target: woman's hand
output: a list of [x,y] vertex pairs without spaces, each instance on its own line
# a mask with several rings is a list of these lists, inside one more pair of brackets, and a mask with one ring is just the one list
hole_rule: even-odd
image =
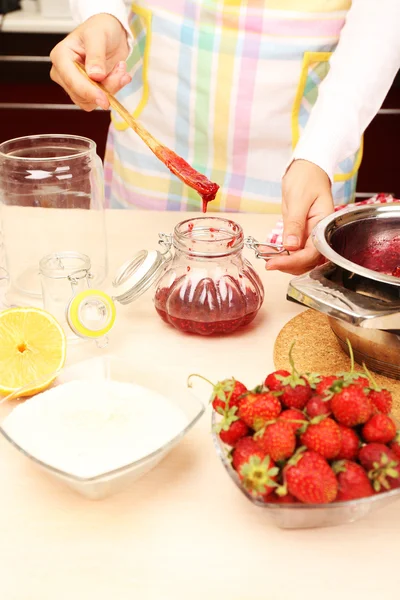
[[94,86],[79,72],[74,63],[76,61],[80,62],[85,65],[86,71],[93,80],[101,82],[113,95],[132,79],[126,72],[125,61],[129,52],[126,32],[123,26],[115,17],[105,14],[99,14],[90,18],[73,31],[52,50],[50,57],[53,64],[50,75],[53,80],[62,86],[71,98],[73,102],[86,111],[91,111],[98,106],[104,109],[108,108],[109,104],[105,94]]
[[321,168],[310,162],[303,160],[295,160],[290,166],[283,179],[282,189],[283,193],[282,204],[282,209],[284,229],[283,234],[283,245],[290,252],[290,256],[282,255],[267,262],[266,266],[267,270],[279,270],[296,275],[301,274],[311,269],[319,263],[321,259],[311,240],[311,233],[315,225],[323,218],[333,212],[334,206],[331,190],[331,184],[328,176]]

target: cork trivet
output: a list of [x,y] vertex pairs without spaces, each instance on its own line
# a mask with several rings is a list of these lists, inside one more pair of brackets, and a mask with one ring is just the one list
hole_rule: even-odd
[[[296,367],[300,372],[315,372],[325,375],[346,371],[350,368],[350,359],[343,351],[330,327],[327,317],[321,313],[313,310],[307,310],[295,317],[285,325],[278,335],[274,348],[274,362],[276,369],[286,369],[290,368],[288,357],[289,351],[294,340],[296,342],[293,351],[293,356]],[[393,415],[400,421],[400,381],[373,373],[374,378],[380,386],[389,389],[393,396]],[[363,367],[359,365],[355,368],[361,371]]]

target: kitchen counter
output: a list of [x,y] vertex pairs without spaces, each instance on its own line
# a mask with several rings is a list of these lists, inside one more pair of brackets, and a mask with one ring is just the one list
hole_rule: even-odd
[[45,17],[39,13],[27,12],[22,10],[9,13],[5,15],[2,26],[2,31],[8,33],[51,33],[68,34],[76,25],[72,18],[64,17],[66,18]]
[[[352,525],[316,530],[281,531],[272,524],[261,509],[253,506],[232,484],[215,454],[210,435],[210,409],[184,441],[153,471],[137,482],[129,492],[98,502],[88,501],[53,483],[1,439],[0,445],[0,529],[1,597],[5,600],[98,600],[138,598],[142,600],[289,600],[334,600],[355,597],[370,600],[394,598],[400,582],[397,566],[400,544],[400,504],[396,503]],[[275,272],[267,273],[262,263],[246,252],[262,277],[266,290],[264,306],[253,325],[246,331],[232,337],[208,339],[180,334],[158,318],[152,305],[150,292],[130,306],[120,307],[108,350],[100,351],[90,344],[74,348],[69,357],[70,361],[102,352],[110,352],[132,360],[138,369],[162,368],[183,380],[192,372],[201,373],[213,380],[234,376],[251,386],[257,384],[273,369],[272,352],[275,338],[283,325],[302,309],[284,300],[290,276]],[[111,272],[138,249],[156,247],[159,231],[170,232],[177,221],[189,216],[183,213],[159,213],[135,211],[113,211],[108,213]],[[275,222],[276,216],[232,215],[245,228],[245,233],[262,238]]]

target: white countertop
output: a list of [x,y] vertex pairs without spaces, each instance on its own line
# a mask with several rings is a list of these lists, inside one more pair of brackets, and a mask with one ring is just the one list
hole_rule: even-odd
[[55,33],[66,34],[70,32],[76,25],[71,17],[46,17],[38,12],[26,12],[21,10],[8,13],[4,18],[2,28],[2,32],[29,33]]
[[[400,582],[400,574],[397,570],[400,547],[400,507],[398,501],[354,524],[325,529],[286,531],[276,528],[260,508],[255,507],[238,491],[225,472],[214,450],[210,434],[210,412],[209,408],[196,427],[160,465],[122,494],[98,502],[88,501],[54,483],[0,437],[0,575],[1,598],[5,600],[125,600],[133,598],[144,600],[350,600],[389,600],[396,597]],[[265,272],[263,261],[257,261],[247,249],[245,254],[253,263],[263,280],[267,294],[255,323],[246,330],[231,337],[203,338],[181,334],[164,324],[155,313],[150,291],[130,306],[119,306],[117,320],[106,352],[132,360],[139,371],[164,369],[184,382],[191,372],[201,373],[213,380],[234,376],[252,386],[273,369],[273,344],[281,327],[303,308],[284,300],[290,276],[275,272]],[[186,213],[114,210],[107,213],[111,273],[134,252],[142,248],[155,248],[159,231],[170,232],[178,221],[188,217]],[[275,223],[278,215],[229,215],[242,225],[246,234],[262,239]],[[76,346],[75,353],[84,359],[99,352],[91,345]]]

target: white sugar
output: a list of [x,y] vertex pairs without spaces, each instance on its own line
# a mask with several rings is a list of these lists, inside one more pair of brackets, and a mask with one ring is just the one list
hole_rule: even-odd
[[17,406],[3,423],[4,430],[20,447],[39,460],[63,471],[81,477],[92,477],[129,464],[155,451],[175,437],[187,424],[187,419],[183,412],[165,397],[152,391],[133,384],[109,381],[71,381],[48,390]]

